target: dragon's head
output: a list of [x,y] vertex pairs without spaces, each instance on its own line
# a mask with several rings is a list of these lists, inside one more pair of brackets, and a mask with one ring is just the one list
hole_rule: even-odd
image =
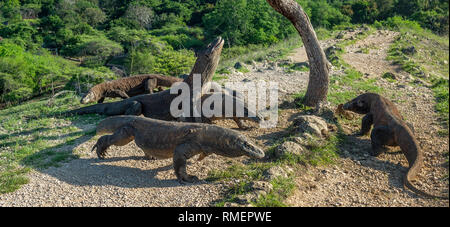
[[370,112],[370,108],[372,96],[377,94],[370,93],[366,93],[361,95],[348,102],[343,105],[343,110],[351,111],[360,114],[366,114]]

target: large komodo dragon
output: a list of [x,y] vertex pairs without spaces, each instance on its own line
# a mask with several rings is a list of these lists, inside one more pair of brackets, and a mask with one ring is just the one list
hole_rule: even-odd
[[407,158],[409,165],[408,171],[403,181],[404,185],[416,193],[425,197],[446,199],[449,197],[443,196],[431,195],[416,188],[411,182],[411,181],[415,179],[423,164],[423,154],[411,128],[403,121],[403,118],[393,103],[380,95],[373,93],[366,93],[359,96],[343,105],[343,109],[346,110],[352,111],[359,114],[365,114],[362,121],[361,135],[368,134],[373,123],[373,128],[370,136],[371,138],[372,149],[370,155],[377,156],[386,150],[386,146],[400,146],[402,152]]
[[108,147],[112,145],[123,146],[134,140],[137,146],[143,150],[146,156],[159,159],[164,159],[173,158],[173,164],[176,177],[180,183],[197,181],[197,177],[188,175],[186,171],[186,160],[196,155],[201,153],[199,161],[208,155],[213,154],[229,157],[237,157],[245,155],[254,158],[262,158],[266,155],[262,150],[254,145],[243,135],[233,130],[220,127],[215,125],[192,123],[178,122],[172,122],[159,120],[136,116],[114,116],[106,119],[100,122],[97,127],[97,134],[113,134],[111,135],[104,135],[99,138],[92,150],[96,149],[97,155],[100,159],[104,159],[107,152]]
[[81,99],[81,103],[84,104],[95,102],[102,103],[106,97],[114,98],[117,97],[124,99],[143,94],[152,94],[154,89],[158,87],[161,91],[160,87],[171,87],[174,83],[183,81],[183,79],[175,77],[152,74],[143,74],[134,76],[117,79],[118,80],[109,81],[96,85],[90,89],[86,95]]
[[[133,97],[120,101],[108,103],[103,103],[68,111],[67,114],[99,114],[111,116],[118,115],[140,115],[142,114],[147,117],[163,120],[175,120],[180,119],[171,115],[170,110],[171,103],[179,94],[170,94],[170,89],[152,94],[146,94]],[[183,82],[187,83],[189,86],[191,91],[193,91],[193,85],[194,75],[201,75],[201,81],[202,86],[211,81],[219,61],[224,42],[222,38],[219,37],[209,45],[206,50],[198,54],[196,62],[191,72]],[[235,114],[231,117],[226,117],[232,119],[237,123],[239,127],[243,127],[242,119],[259,122],[263,119],[255,113],[245,110],[248,114],[243,117],[237,117]],[[241,101],[233,97],[233,102],[240,103]],[[210,91],[208,87],[202,87],[202,90]],[[247,117],[249,116],[257,116],[255,117]]]

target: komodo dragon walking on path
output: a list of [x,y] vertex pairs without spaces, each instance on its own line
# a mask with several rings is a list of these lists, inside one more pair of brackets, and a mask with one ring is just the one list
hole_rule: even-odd
[[375,93],[366,93],[359,96],[343,105],[343,109],[351,111],[360,114],[365,114],[365,115],[362,121],[361,135],[368,134],[373,123],[373,128],[371,134],[372,151],[369,153],[374,156],[377,156],[386,150],[385,146],[400,146],[402,152],[406,157],[409,164],[409,168],[403,182],[404,185],[416,193],[429,198],[435,198],[448,199],[448,196],[439,196],[429,194],[418,189],[410,182],[416,178],[416,177],[423,165],[423,154],[418,142],[414,136],[412,129],[404,122],[402,117],[394,104],[385,98]]
[[[99,114],[111,116],[118,115],[140,115],[142,114],[147,117],[164,120],[173,120],[178,119],[171,115],[170,110],[171,103],[179,94],[170,94],[170,90],[165,90],[157,93],[141,95],[129,98],[121,101],[108,103],[103,103],[85,107],[66,112],[68,114]],[[211,81],[219,61],[224,42],[222,38],[219,37],[209,45],[206,50],[201,53],[199,53],[195,64],[189,76],[184,80],[190,87],[192,92],[194,74],[195,75],[201,74],[201,81],[202,86]],[[239,127],[243,127],[241,120],[243,119],[247,119],[259,122],[261,121],[261,117],[240,117],[232,116],[231,119],[235,120]],[[234,102],[241,102],[239,101],[234,98]],[[257,114],[252,114],[249,116],[254,116]]]
[[117,97],[124,99],[143,94],[152,94],[155,88],[166,87],[171,87],[174,83],[183,81],[183,79],[175,77],[152,74],[141,74],[143,75],[138,75],[119,79],[98,84],[91,88],[85,96],[81,99],[81,103],[84,104],[95,102],[102,103],[106,97],[114,98]]
[[198,178],[187,174],[186,169],[186,160],[198,154],[201,154],[201,159],[211,154],[215,154],[228,157],[248,156],[254,158],[262,158],[266,155],[262,150],[254,145],[243,135],[233,130],[224,128],[218,126],[206,124],[162,121],[138,116],[114,116],[106,119],[100,122],[97,127],[97,134],[100,135],[110,133],[114,133],[111,135],[104,135],[98,139],[92,150],[96,149],[97,155],[100,159],[104,159],[107,152],[108,147],[112,145],[123,146],[134,140],[137,146],[143,150],[147,157],[153,157],[159,159],[164,159],[173,158],[173,164],[176,177],[181,184],[198,180]]

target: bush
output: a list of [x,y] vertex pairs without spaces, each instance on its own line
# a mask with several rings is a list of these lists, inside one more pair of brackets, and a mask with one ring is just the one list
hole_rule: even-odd
[[74,56],[81,57],[83,66],[91,67],[95,67],[102,66],[112,57],[119,54],[123,53],[123,47],[119,44],[106,38],[107,37],[102,36],[80,35],[76,44],[72,45],[67,45],[61,50],[61,54],[68,56]]
[[92,69],[81,69],[74,73],[70,79],[65,86],[65,90],[73,90],[78,92],[79,94],[86,93],[89,89],[97,84],[102,83],[106,81],[117,79],[117,76],[108,69],[104,67],[99,67],[94,70]]
[[93,74],[98,74],[99,77],[111,78],[112,72],[105,68],[97,69],[92,70],[77,66],[71,62],[59,57],[53,56],[45,50],[40,49],[36,52],[28,52],[22,47],[13,43],[8,39],[4,39],[0,44],[0,102],[4,102],[15,103],[26,100],[36,95],[40,95],[48,92],[54,89],[60,89],[75,75],[80,75],[87,70]]
[[193,28],[185,26],[169,25],[171,26],[166,26],[160,29],[154,29],[149,32],[151,35],[160,37],[161,39],[165,41],[169,44],[175,49],[189,49],[193,48],[195,49],[204,47],[204,43],[200,40],[204,39],[203,33],[203,29],[198,27]]
[[0,24],[0,37],[8,38],[16,44],[27,49],[34,50],[38,48],[42,44],[42,40],[37,34],[38,32],[36,28],[28,22],[22,21],[17,23],[13,23],[6,25]]
[[431,30],[440,34],[448,34],[449,29],[448,10],[447,13],[438,12],[433,10],[431,11],[419,11],[414,13],[411,17],[414,20],[419,22],[422,27],[427,28]]
[[338,9],[331,6],[324,0],[318,1],[312,1],[308,2],[306,10],[307,11],[312,23],[314,27],[320,27],[331,28],[336,25],[344,23],[348,23],[350,21],[350,17],[341,13]]
[[[189,73],[191,69],[195,62],[195,57],[193,52],[184,49],[177,51],[173,50],[171,46],[163,44],[159,46],[161,48],[152,48],[151,46],[138,48],[127,57],[126,61],[126,65],[129,70],[130,74],[154,73],[159,74],[175,76],[178,76],[185,73]],[[156,44],[155,47],[159,47]]]
[[398,30],[406,29],[410,30],[419,31],[423,31],[423,29],[422,28],[418,22],[414,21],[407,20],[400,16],[395,16],[387,19],[387,20],[383,22],[384,26],[386,26],[391,29]]
[[203,24],[205,29],[206,39],[212,39],[219,35],[223,37],[229,45],[265,44],[271,44],[281,39],[285,39],[290,34],[296,32],[288,20],[273,10],[265,0],[223,0],[218,2],[212,11],[204,15],[203,20]]

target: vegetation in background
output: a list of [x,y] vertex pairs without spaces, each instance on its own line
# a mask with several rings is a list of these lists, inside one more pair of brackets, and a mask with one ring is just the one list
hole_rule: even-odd
[[[42,96],[63,89],[84,93],[90,86],[119,77],[108,68],[112,65],[121,67],[126,75],[145,73],[157,73],[176,76],[189,72],[195,60],[195,53],[217,36],[222,36],[226,42],[217,73],[227,74],[228,68],[238,61],[248,63],[252,61],[275,60],[286,55],[293,49],[302,45],[298,36],[291,23],[277,13],[263,0],[189,0],[183,1],[161,0],[4,0],[0,2],[0,104],[23,104],[0,110],[0,193],[11,192],[27,182],[25,175],[31,168],[45,168],[78,157],[73,153],[74,145],[89,139],[93,136],[95,130],[82,127],[100,121],[100,116],[57,117],[59,112],[80,106],[78,97],[73,91],[55,98],[53,105],[49,105],[49,99]],[[448,127],[449,98],[448,91],[448,0],[297,0],[309,16],[319,39],[331,38],[335,30],[351,28],[367,23],[377,28],[386,28],[402,32],[400,38],[396,40],[389,53],[389,59],[402,66],[404,70],[419,78],[429,75],[427,79],[435,95],[436,109]],[[346,140],[338,134],[333,136],[324,144],[311,144],[307,152],[300,156],[287,156],[271,162],[232,165],[229,169],[210,173],[210,180],[240,179],[225,201],[234,201],[238,196],[248,192],[250,182],[262,179],[264,171],[276,165],[298,166],[298,164],[323,165],[332,163],[340,144]],[[373,30],[369,29],[353,39],[338,43],[336,51],[329,56],[332,64],[346,71],[342,76],[331,75],[328,100],[334,104],[343,103],[363,92],[383,92],[382,88],[376,87],[374,79],[365,79],[361,73],[351,68],[340,58],[347,46],[365,37]],[[272,180],[273,190],[255,201],[254,206],[284,206],[283,201],[293,189],[293,177]],[[420,52],[414,55],[405,54],[402,50],[413,44]],[[286,65],[287,70],[308,70],[294,65]],[[216,75],[215,81],[226,77]],[[37,96],[33,101],[25,101]]]
[[[223,59],[226,60],[277,45],[296,33],[289,21],[274,11],[265,0],[193,0],[183,1],[161,0],[129,0],[125,1],[113,0],[5,0],[0,2],[0,45],[4,48],[15,50],[22,53],[17,57],[2,56],[0,70],[2,83],[15,89],[0,90],[3,98],[0,102],[16,102],[24,100],[46,91],[48,80],[60,85],[79,73],[70,64],[50,55],[58,55],[78,59],[76,64],[95,70],[99,67],[111,65],[119,65],[127,76],[142,73],[158,73],[175,76],[188,72],[194,60],[194,53],[217,36],[222,36],[226,41]],[[331,29],[352,23],[377,23],[401,16],[412,21],[439,34],[448,34],[448,0],[298,0],[309,16],[315,28]],[[10,68],[17,67],[22,64],[34,65],[26,68],[32,73],[15,72]],[[268,55],[284,55],[284,50],[276,50],[272,53],[263,52],[255,59],[261,59]],[[42,66],[43,61],[48,62],[51,67]],[[24,80],[26,85],[18,87]],[[36,67],[40,69],[28,69]]]

